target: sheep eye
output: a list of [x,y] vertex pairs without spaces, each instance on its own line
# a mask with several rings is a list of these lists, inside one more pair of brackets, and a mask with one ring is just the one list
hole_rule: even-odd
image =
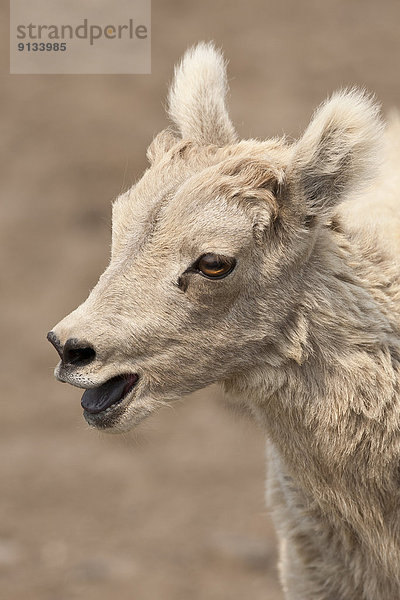
[[219,279],[224,277],[231,273],[236,263],[235,259],[215,254],[209,253],[199,258],[195,266],[196,270],[200,272],[205,277],[213,279]]

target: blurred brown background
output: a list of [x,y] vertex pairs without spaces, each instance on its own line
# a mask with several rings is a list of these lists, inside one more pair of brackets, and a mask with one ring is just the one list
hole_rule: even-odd
[[231,112],[241,136],[299,135],[315,106],[335,88],[355,83],[373,90],[386,109],[400,104],[400,2],[396,0],[284,0],[212,1],[154,0],[152,11],[152,76],[8,76],[8,15],[4,5],[2,25],[1,158],[0,277],[1,310],[0,525],[0,597],[9,600],[159,600],[282,600],[277,578],[275,537],[264,506],[264,439],[257,427],[227,410],[217,389],[208,389],[159,414],[127,437],[110,437],[88,430],[81,416],[80,391],[54,382],[52,375],[57,356],[44,339],[49,328],[84,299],[108,261],[110,239],[110,200],[137,178],[145,167],[145,149],[155,133],[166,124],[163,105],[174,62],[194,41],[215,39],[230,60]]

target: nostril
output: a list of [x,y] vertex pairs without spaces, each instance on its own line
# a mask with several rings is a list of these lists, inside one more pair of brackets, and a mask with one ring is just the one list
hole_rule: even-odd
[[96,353],[94,349],[90,344],[72,338],[67,340],[64,346],[62,360],[66,364],[77,366],[82,366],[86,365],[90,363],[95,359]]

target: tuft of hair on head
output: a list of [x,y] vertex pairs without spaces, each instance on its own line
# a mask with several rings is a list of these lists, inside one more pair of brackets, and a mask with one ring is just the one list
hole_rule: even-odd
[[226,107],[226,97],[228,89],[226,69],[226,65],[221,51],[216,48],[213,43],[200,42],[188,50],[181,61],[175,68],[174,78],[169,90],[168,103],[168,110],[170,117],[177,127],[181,137],[203,145],[214,144],[220,146],[236,142],[237,137]]
[[383,127],[380,115],[380,109],[372,97],[362,90],[352,88],[336,92],[316,110],[304,134],[294,146],[293,156],[289,171],[289,178],[294,179],[304,198],[310,214],[329,217],[336,205],[346,199],[349,193],[360,191],[376,176],[379,171],[383,132]]
[[158,162],[180,139],[168,128],[166,128],[159,132],[152,141],[147,150],[146,154],[148,159],[151,164]]

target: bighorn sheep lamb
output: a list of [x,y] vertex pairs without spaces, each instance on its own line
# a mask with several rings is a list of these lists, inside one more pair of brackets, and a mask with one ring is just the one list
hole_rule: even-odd
[[148,147],[149,168],[135,185],[114,202],[111,262],[85,302],[47,334],[60,356],[56,378],[85,389],[82,399],[85,419],[95,429],[125,431],[160,407],[176,398],[218,381],[236,402],[251,411],[267,435],[269,456],[268,497],[280,541],[281,578],[289,600],[398,600],[400,596],[400,232],[400,125],[395,115],[384,129],[372,98],[354,89],[337,92],[318,108],[303,136],[292,144],[283,139],[238,141],[226,108],[227,81],[223,56],[210,44],[201,43],[187,52],[176,71],[169,95],[169,113],[175,128],[163,130]]

